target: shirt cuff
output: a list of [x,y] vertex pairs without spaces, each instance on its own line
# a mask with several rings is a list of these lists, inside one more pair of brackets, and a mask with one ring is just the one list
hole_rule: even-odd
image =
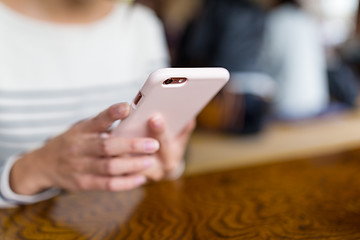
[[0,198],[2,198],[0,202],[0,206],[3,205],[11,206],[15,206],[21,204],[30,204],[42,201],[50,198],[60,193],[60,189],[53,188],[44,191],[38,194],[32,195],[21,195],[14,192],[12,190],[9,183],[9,177],[11,169],[15,162],[19,159],[19,155],[11,156],[4,165],[1,173],[0,180]]

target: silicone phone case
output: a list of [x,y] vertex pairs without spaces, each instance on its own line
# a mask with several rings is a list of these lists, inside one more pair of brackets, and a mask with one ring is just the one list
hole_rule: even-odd
[[[129,116],[118,124],[113,130],[113,134],[124,137],[144,137],[149,136],[148,127],[148,122],[149,118],[160,113],[163,117],[172,138],[185,127],[187,123],[197,115],[206,105],[221,89],[229,79],[229,72],[223,68],[164,68],[156,71],[151,74],[141,89],[139,93],[131,104],[132,110]],[[166,79],[186,79],[185,83],[171,84],[165,84]]]

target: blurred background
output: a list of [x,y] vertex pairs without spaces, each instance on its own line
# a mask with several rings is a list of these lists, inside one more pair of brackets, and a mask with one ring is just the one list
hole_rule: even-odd
[[199,162],[199,168],[194,163],[189,171],[198,171],[202,161],[214,161],[209,168],[226,167],[227,163],[223,161],[219,163],[219,159],[229,159],[229,165],[235,159],[241,164],[245,164],[299,157],[309,154],[329,153],[360,145],[359,77],[360,71],[360,17],[359,0],[183,0],[141,0],[140,2],[154,9],[165,27],[172,63],[174,67],[199,66],[225,66],[231,73],[230,82],[206,108],[198,117],[198,129],[192,140],[192,150],[189,156]]

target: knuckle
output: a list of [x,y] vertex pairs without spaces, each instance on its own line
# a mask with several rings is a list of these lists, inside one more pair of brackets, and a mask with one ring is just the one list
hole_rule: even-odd
[[111,144],[110,139],[102,139],[101,144],[101,151],[103,155],[107,156],[111,155]]
[[112,175],[115,174],[114,169],[114,161],[112,160],[105,160],[104,163],[104,173],[108,175]]
[[102,114],[98,114],[98,115],[92,118],[91,120],[93,124],[94,125],[95,125],[100,129],[106,129],[108,127],[108,123],[105,121],[104,120]]
[[133,172],[138,170],[140,169],[140,165],[138,161],[133,161],[128,163],[127,164],[127,169],[129,172]]
[[120,105],[116,104],[108,108],[107,113],[108,117],[112,119],[116,119],[118,116],[118,110]]
[[136,139],[131,139],[129,143],[131,153],[132,152],[136,152],[138,148],[138,140]]
[[78,172],[84,172],[85,167],[84,166],[82,162],[78,161],[74,161],[72,164],[72,167],[73,171]]
[[70,131],[76,131],[81,129],[83,124],[88,120],[86,119],[82,119],[84,120],[81,120],[77,122],[74,124],[73,125],[70,129]]
[[101,121],[101,114],[99,114],[97,115],[92,118],[91,119],[90,121],[95,124],[99,124]]
[[90,189],[90,185],[88,179],[87,179],[80,177],[78,178],[77,178],[76,182],[75,182],[76,184],[76,188],[77,186],[78,190],[88,190]]
[[69,146],[67,150],[69,156],[76,156],[78,151],[78,150],[76,146]]
[[70,143],[67,148],[67,152],[69,156],[77,156],[79,154],[79,150],[77,145],[72,143]]

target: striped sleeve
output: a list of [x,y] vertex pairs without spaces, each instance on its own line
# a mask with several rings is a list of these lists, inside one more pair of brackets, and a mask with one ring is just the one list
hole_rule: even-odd
[[45,200],[57,195],[61,191],[58,189],[50,189],[35,195],[30,196],[17,194],[12,191],[10,187],[9,180],[10,171],[13,165],[19,157],[17,156],[13,156],[8,159],[9,160],[1,162],[0,171],[0,208],[13,207],[19,205],[23,205],[30,204]]
[[135,95],[135,91],[131,91],[134,87],[122,84],[122,85],[113,86],[115,85],[90,88],[44,91],[18,91],[0,90],[0,208],[10,207],[18,205],[35,203],[52,197],[57,194],[60,190],[52,189],[33,196],[25,196],[14,193],[11,189],[9,183],[9,176],[11,168],[21,154],[32,150],[42,146],[46,140],[59,134],[69,128],[71,125],[80,120],[91,116],[106,108],[119,100],[119,94],[126,97],[124,90],[129,94]]

